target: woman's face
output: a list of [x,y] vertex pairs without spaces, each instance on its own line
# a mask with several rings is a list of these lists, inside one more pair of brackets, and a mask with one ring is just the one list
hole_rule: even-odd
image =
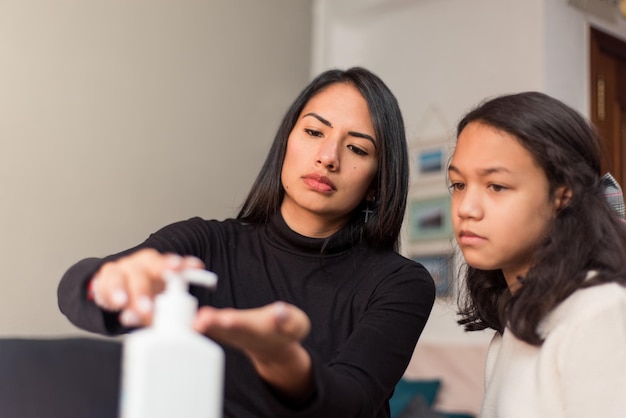
[[517,277],[525,275],[532,263],[533,252],[545,236],[556,215],[562,196],[560,189],[552,198],[549,189],[549,183],[544,171],[514,136],[479,122],[472,122],[465,127],[459,136],[449,170],[449,177],[452,193],[452,219],[456,240],[468,265],[483,270],[502,269],[509,287],[513,292],[519,285]]
[[361,94],[353,85],[346,83],[336,83],[327,87],[316,95],[306,104],[289,136],[281,174],[282,183],[285,193],[281,208],[284,219],[291,228],[303,235],[314,237],[326,237],[340,229],[348,220],[351,213],[366,196],[377,172],[378,161],[377,140],[367,104]]

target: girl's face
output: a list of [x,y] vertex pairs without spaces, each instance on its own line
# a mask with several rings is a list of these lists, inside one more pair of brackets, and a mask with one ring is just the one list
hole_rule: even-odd
[[337,83],[329,86],[310,99],[303,109],[288,139],[286,153],[282,169],[281,178],[285,193],[281,208],[284,219],[291,228],[303,235],[314,237],[326,237],[340,229],[348,220],[351,213],[366,196],[376,174],[378,165],[377,142],[367,104],[358,90],[349,83]]
[[515,136],[478,122],[472,122],[465,127],[459,136],[449,170],[449,177],[452,193],[452,219],[456,240],[467,263],[472,267],[483,270],[501,269],[511,291],[515,291],[519,285],[517,278],[525,275],[532,263],[533,251],[542,240],[554,219],[562,197],[561,189],[551,197],[549,190],[549,183],[544,171],[536,162],[531,154],[518,141]]

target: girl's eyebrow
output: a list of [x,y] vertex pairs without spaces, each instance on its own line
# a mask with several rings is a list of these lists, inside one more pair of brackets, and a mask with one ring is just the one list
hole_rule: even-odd
[[[479,175],[482,177],[495,173],[499,173],[503,172],[508,173],[512,173],[510,170],[505,167],[500,166],[496,166],[496,167],[481,169],[479,171]],[[456,167],[453,165],[449,165],[448,170],[448,172],[454,172],[460,174],[460,170]]]
[[[375,148],[378,148],[375,139],[371,136],[367,134],[362,133],[358,132],[350,131],[347,133],[352,136],[366,139],[372,142]],[[302,116],[303,118],[309,116],[313,117],[319,120],[320,122],[329,127],[332,128],[332,123],[320,115],[314,112],[310,112]]]

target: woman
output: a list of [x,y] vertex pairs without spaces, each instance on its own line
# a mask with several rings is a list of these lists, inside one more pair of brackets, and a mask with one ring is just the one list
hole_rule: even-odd
[[626,226],[605,199],[598,140],[591,126],[572,109],[545,94],[530,92],[494,98],[468,113],[458,125],[456,148],[449,167],[449,180],[452,193],[453,224],[456,240],[468,266],[465,281],[467,298],[461,301],[461,323],[470,331],[492,328],[497,331],[490,346],[486,370],[486,388],[481,417],[531,417],[536,418],[623,417],[626,408]]
[[407,365],[434,302],[434,283],[424,267],[396,253],[406,203],[408,168],[403,120],[395,98],[379,78],[365,69],[355,68],[345,71],[333,70],[322,73],[305,88],[286,113],[266,160],[237,218],[223,221],[191,219],[162,228],[137,247],[103,259],[85,259],[69,269],[58,287],[60,310],[77,326],[94,332],[118,334],[151,322],[153,296],[163,289],[162,274],[165,270],[204,267],[218,274],[219,284],[215,293],[193,289],[201,306],[196,317],[196,329],[226,346],[225,417],[389,417],[388,399]]

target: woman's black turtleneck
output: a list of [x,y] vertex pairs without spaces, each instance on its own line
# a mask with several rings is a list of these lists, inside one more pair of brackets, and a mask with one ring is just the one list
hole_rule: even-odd
[[76,326],[94,332],[112,335],[127,332],[119,323],[115,314],[103,312],[86,295],[88,281],[103,263],[145,247],[199,257],[219,278],[217,289],[213,292],[191,287],[201,305],[220,307],[255,308],[280,300],[296,305],[308,314],[311,320],[311,332],[302,344],[311,353],[316,389],[315,397],[307,404],[296,406],[286,404],[259,378],[247,357],[237,350],[226,347],[225,417],[342,417],[389,417],[388,397],[407,366],[434,302],[434,284],[428,272],[420,265],[390,250],[375,250],[363,244],[353,244],[347,233],[339,232],[328,240],[305,237],[290,229],[278,213],[267,225],[247,225],[238,220],[212,221],[195,218],[170,225],[153,234],[142,244],[132,249],[103,259],[93,258],[82,260],[68,270],[59,284],[58,295],[60,309]]

